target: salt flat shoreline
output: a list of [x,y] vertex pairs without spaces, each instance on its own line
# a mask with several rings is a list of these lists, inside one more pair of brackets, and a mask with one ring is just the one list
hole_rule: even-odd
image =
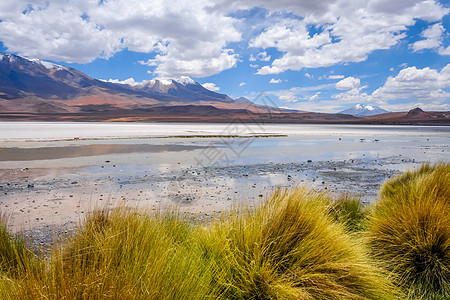
[[[421,163],[399,156],[380,159],[375,161],[358,159],[339,161],[308,161],[296,163],[265,163],[252,165],[197,167],[184,169],[167,176],[149,176],[120,181],[116,187],[115,179],[99,178],[95,181],[79,179],[70,183],[69,178],[60,177],[55,180],[47,177],[34,181],[32,189],[27,186],[29,179],[41,170],[30,170],[20,171],[22,178],[16,177],[6,186],[2,183],[1,191],[5,193],[0,203],[0,209],[10,214],[9,229],[13,232],[23,232],[35,246],[52,244],[55,238],[65,237],[81,224],[90,211],[99,208],[112,208],[120,204],[152,211],[164,209],[173,209],[195,220],[202,221],[217,217],[223,212],[240,204],[252,206],[263,200],[275,189],[302,186],[319,191],[327,191],[331,197],[346,195],[360,197],[365,202],[375,202],[380,184],[386,179],[401,172],[405,167],[418,167]],[[276,179],[271,182],[260,180],[261,176],[271,176]],[[240,181],[240,186],[229,187],[228,181]]]
[[[337,161],[307,161],[295,163],[263,163],[250,165],[191,167],[160,175],[147,175],[130,178],[76,177],[61,174],[66,170],[54,170],[54,177],[42,174],[47,171],[39,169],[16,170],[10,173],[9,182],[2,182],[0,208],[4,211],[11,213],[10,230],[15,231],[60,227],[65,230],[73,229],[84,217],[88,212],[96,207],[101,207],[107,203],[114,206],[124,202],[128,205],[153,210],[168,208],[176,209],[191,215],[200,216],[211,216],[225,210],[238,203],[253,205],[263,198],[277,187],[285,188],[297,186],[303,186],[320,191],[328,191],[332,194],[357,196],[367,203],[375,200],[381,183],[385,180],[407,168],[419,167],[420,163],[410,158],[396,156],[374,160],[356,159]],[[121,168],[112,162],[105,163],[107,168]]]
[[[94,139],[95,132],[89,136],[89,124],[75,124],[75,129],[83,128],[78,140],[59,141],[42,140],[35,136],[33,141],[9,141],[0,135],[0,210],[10,216],[9,229],[13,232],[23,232],[34,237],[36,243],[49,244],[54,234],[71,232],[85,217],[87,213],[96,207],[112,207],[123,204],[148,210],[175,209],[197,220],[213,218],[233,206],[242,204],[252,206],[261,201],[274,189],[304,186],[320,191],[328,191],[332,196],[347,194],[360,197],[365,202],[374,202],[382,181],[408,169],[417,168],[424,162],[448,161],[450,150],[450,132],[448,128],[421,128],[326,126],[270,126],[253,131],[246,127],[234,128],[236,134],[230,134],[225,138],[222,132],[227,125],[212,126],[168,124],[171,138],[110,138]],[[76,135],[65,130],[71,126],[65,124],[64,130],[49,123],[39,124],[45,138]],[[112,124],[119,134],[128,135],[131,128],[140,135],[152,127],[159,134],[164,132],[164,128],[126,124],[122,127]],[[24,124],[16,138],[26,137],[33,124]],[[9,137],[13,136],[14,128],[10,128]],[[108,126],[101,125],[106,135]],[[47,133],[46,129],[61,130]]]

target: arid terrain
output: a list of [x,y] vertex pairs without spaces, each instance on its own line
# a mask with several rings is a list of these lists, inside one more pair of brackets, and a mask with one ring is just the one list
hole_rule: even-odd
[[408,112],[389,113],[372,116],[357,116],[346,114],[309,112],[278,108],[267,95],[261,94],[252,101],[242,97],[233,99],[226,95],[205,89],[202,85],[187,77],[168,80],[149,80],[137,85],[132,85],[107,82],[92,78],[77,70],[37,60],[31,60],[10,54],[0,54],[0,121],[80,121],[129,122],[193,122],[228,123],[234,120],[241,122],[256,123],[345,124],[423,124],[446,125],[450,124],[450,112],[425,112],[419,109]]

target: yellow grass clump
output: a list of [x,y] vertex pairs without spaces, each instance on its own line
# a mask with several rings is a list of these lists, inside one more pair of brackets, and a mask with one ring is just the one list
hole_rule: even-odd
[[[208,262],[202,259],[200,250],[197,244],[196,231],[193,225],[175,213],[146,214],[138,211],[119,208],[109,213],[104,211],[95,211],[86,221],[83,227],[69,240],[53,250],[45,268],[38,274],[24,273],[22,277],[14,281],[15,287],[8,292],[5,299],[205,299],[215,292],[209,285],[210,269]],[[5,278],[0,284],[11,285]]]
[[334,219],[340,223],[344,225],[345,229],[349,232],[355,233],[359,233],[365,230],[367,226],[366,225],[368,207],[358,198],[354,197],[344,196],[330,202],[330,212]]
[[426,164],[416,171],[409,171],[386,182],[381,188],[379,200],[376,204],[370,217],[370,229],[368,233],[368,240],[373,254],[384,266],[388,270],[396,275],[396,283],[403,288],[410,299],[450,299],[450,164],[442,163],[434,166]]
[[205,230],[205,253],[213,258],[215,265],[214,281],[221,289],[225,299],[389,299],[394,297],[396,291],[386,278],[385,274],[371,263],[362,246],[347,235],[343,226],[333,221],[333,217],[329,213],[327,194],[319,194],[303,189],[278,190],[266,201],[253,210],[245,209],[237,210]]

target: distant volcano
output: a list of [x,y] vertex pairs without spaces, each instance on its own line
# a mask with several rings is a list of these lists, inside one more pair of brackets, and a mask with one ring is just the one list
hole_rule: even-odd
[[353,107],[340,112],[337,114],[348,114],[356,116],[368,116],[381,114],[390,112],[379,107],[370,105],[368,105],[358,104]]

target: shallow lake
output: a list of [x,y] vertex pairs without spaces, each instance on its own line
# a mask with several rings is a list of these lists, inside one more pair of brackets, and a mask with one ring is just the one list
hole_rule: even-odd
[[[25,222],[30,226],[49,224],[73,224],[78,216],[94,202],[107,200],[126,201],[135,205],[156,208],[174,205],[190,213],[211,214],[229,208],[232,203],[255,203],[276,187],[308,186],[319,191],[328,190],[335,194],[347,193],[360,196],[363,201],[375,201],[380,184],[386,179],[409,168],[418,168],[424,162],[450,161],[450,127],[434,126],[390,126],[251,124],[234,123],[226,124],[138,123],[80,123],[0,122],[0,207],[12,213],[16,226]],[[44,218],[35,218],[36,214]]]

